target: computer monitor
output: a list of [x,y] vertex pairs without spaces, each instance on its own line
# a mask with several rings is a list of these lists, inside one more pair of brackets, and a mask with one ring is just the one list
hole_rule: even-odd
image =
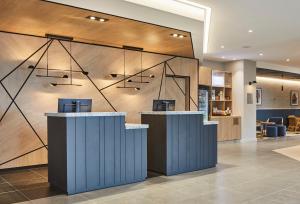
[[175,100],[153,100],[153,111],[175,111]]
[[92,106],[92,99],[58,99],[58,112],[60,113],[77,112],[91,112]]

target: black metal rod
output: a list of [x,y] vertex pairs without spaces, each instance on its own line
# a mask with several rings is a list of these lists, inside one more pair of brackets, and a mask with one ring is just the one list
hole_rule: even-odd
[[129,77],[126,77],[123,79],[113,83],[101,89],[100,90],[102,91],[115,85],[124,81],[125,80],[129,79],[138,75],[141,73],[145,72],[154,68],[160,65],[173,59],[177,57],[175,56],[170,58],[169,59],[159,63],[155,65],[143,70],[144,71],[137,72],[136,74],[128,76]]
[[47,51],[47,60],[46,58],[47,62],[47,76],[49,76],[49,48]]
[[[0,123],[1,123],[3,119],[12,105],[15,101],[16,98],[24,86],[31,75],[35,69],[36,68],[33,68],[29,75],[27,77],[25,81],[22,85],[21,88],[20,88],[15,96],[16,97],[12,97],[9,93],[7,90],[7,92],[9,96],[10,96],[12,101],[11,102],[6,110],[3,114],[0,119]],[[39,59],[38,63],[33,67],[36,67],[44,55],[46,53],[44,52]],[[2,82],[0,79],[1,84],[4,88],[5,89],[6,89],[2,83]],[[50,46],[52,42],[53,41],[49,41],[46,43],[50,42]],[[49,44],[47,48],[45,51],[47,51],[49,47]]]
[[143,54],[141,51],[141,62],[140,60],[141,66],[141,77],[140,75],[141,85],[143,82],[143,76],[142,78],[143,74],[143,71],[142,73],[143,69]]
[[124,87],[126,87],[126,79],[125,81],[126,73],[126,51],[124,48],[124,60],[123,58],[124,62],[124,71],[123,69],[124,73],[123,72],[124,76],[123,74],[124,77]]
[[15,160],[27,155],[39,150],[43,148],[44,148],[44,146],[40,146],[42,147],[37,148],[26,153],[22,154],[18,156],[8,160],[0,164],[0,166],[1,166]]
[[166,63],[165,61],[163,68],[162,75],[161,76],[160,87],[158,96],[158,100],[160,100],[161,93],[163,80],[165,74],[166,68]]
[[[10,94],[6,88],[3,84],[4,83],[0,82],[1,85],[4,89],[13,102],[23,117],[31,128],[40,141],[46,149],[48,149],[46,144],[43,141],[37,132],[34,128],[33,126],[27,118],[21,109],[18,105],[13,99],[13,98]],[[11,104],[6,110],[2,117],[1,118],[1,122],[8,111],[11,106]]]
[[[184,95],[185,97],[185,93],[179,85],[174,77],[172,77],[174,81],[178,87]],[[175,77],[176,75],[176,74],[168,63],[166,61],[166,64],[173,74]],[[188,97],[192,100],[192,101],[194,105],[198,108],[198,106],[195,102],[191,96]]]
[[43,46],[42,46],[38,49],[36,51],[23,61],[16,67],[3,77],[0,81],[3,82],[3,80],[4,80],[11,74],[20,67],[33,56],[38,52],[50,42],[52,40],[47,41]]
[[[71,71],[73,71],[72,62],[71,56],[70,58],[70,81],[72,85],[73,83],[73,74],[72,76],[73,72]],[[72,44],[70,40],[70,55],[72,52]]]
[[47,149],[47,148],[45,144],[34,128],[29,121],[18,105],[15,101],[17,97],[23,88],[34,71],[37,66],[40,62],[43,57],[51,45],[53,41],[51,40],[46,49],[40,57],[34,67],[31,71],[14,97],[12,97],[8,90],[6,88],[0,80],[0,83],[1,85],[4,89],[8,95],[11,99],[12,100],[8,107],[2,116],[0,120],[1,123],[3,119],[12,105],[12,104],[16,104],[15,105],[22,115],[31,128],[38,138],[45,148]]
[[[115,112],[117,112],[117,111],[113,105],[111,103],[102,92],[97,86],[91,78],[87,75],[85,75],[93,85],[103,97]],[[77,61],[66,48],[61,42],[59,39],[58,41],[68,54],[73,60],[82,71],[82,72],[86,72],[85,71]]]
[[31,71],[29,75],[27,77],[18,91],[13,99],[15,102],[15,100],[25,85],[32,74],[35,70],[35,69],[40,62],[41,60],[44,56],[47,51],[51,45],[53,41],[51,40],[49,44],[46,49],[38,60],[34,67]]
[[[66,72],[70,72],[70,70],[69,69],[65,70],[67,69],[58,69],[50,68],[47,70],[51,71],[57,71]],[[37,67],[36,70],[46,70],[48,69],[46,68]],[[82,71],[72,70],[73,73],[82,73]],[[34,68],[30,68],[28,69],[32,69]],[[147,76],[146,76],[144,77],[149,77]]]

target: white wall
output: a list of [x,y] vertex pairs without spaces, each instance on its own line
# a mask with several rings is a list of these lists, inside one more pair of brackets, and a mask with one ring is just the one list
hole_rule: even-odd
[[[243,138],[241,138],[245,141],[250,140],[256,140],[256,99],[255,101],[256,95],[256,86],[254,85],[249,85],[249,82],[255,81],[256,79],[256,62],[247,60],[245,60],[244,63],[244,85],[245,89],[244,96],[244,107],[243,128]],[[253,103],[251,104],[247,104],[247,94],[252,94],[253,99]]]
[[[232,79],[233,83],[232,87],[233,109],[233,115],[237,115],[241,116],[242,120],[242,132],[241,141],[251,141],[256,140],[256,106],[255,102],[256,92],[256,85],[249,86],[248,82],[256,80],[256,62],[245,60],[237,61],[225,63],[225,70],[232,72]],[[253,100],[253,104],[247,104],[247,94],[252,94]]]
[[53,2],[60,3],[77,7],[96,11],[114,15],[128,18],[159,25],[173,28],[186,31],[191,32],[192,35],[195,57],[202,61],[203,57],[203,43],[204,23],[193,19],[177,15],[154,9],[147,7],[142,6],[120,0],[50,0]]
[[225,68],[225,64],[222,62],[213,61],[204,59],[201,66],[208,67],[214,70],[224,70]]

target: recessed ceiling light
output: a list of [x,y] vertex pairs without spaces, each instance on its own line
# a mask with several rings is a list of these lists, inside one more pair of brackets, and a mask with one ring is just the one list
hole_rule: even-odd
[[185,38],[187,36],[180,34],[174,33],[170,35],[173,37],[176,38]]
[[223,49],[226,47],[223,45],[220,47]]
[[90,16],[86,17],[86,18],[93,21],[97,21],[104,22],[108,21],[108,19],[102,18],[95,16]]
[[95,20],[98,19],[94,16],[88,16],[87,18],[91,20]]
[[290,59],[288,58],[287,57],[286,62],[290,62]]
[[262,56],[265,54],[261,53],[258,55]]
[[250,29],[249,28],[248,33],[253,33],[253,31],[254,30]]

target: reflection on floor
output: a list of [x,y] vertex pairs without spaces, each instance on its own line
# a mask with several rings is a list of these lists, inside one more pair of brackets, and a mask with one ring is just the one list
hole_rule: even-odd
[[266,139],[256,142],[243,143],[235,142],[228,142],[219,144],[219,163],[218,168],[169,177],[162,176],[149,179],[146,182],[86,193],[70,196],[66,196],[50,189],[46,181],[47,175],[47,169],[45,168],[15,171],[7,174],[0,173],[0,203],[9,203],[30,200],[32,201],[23,203],[44,204],[70,203],[95,204],[115,204],[132,203],[137,204],[141,203],[146,204],[165,204],[172,203],[197,204],[203,203],[208,204],[215,203],[230,204],[241,203],[266,204],[271,203],[275,204],[286,203],[300,204],[300,162],[291,158],[273,151],[274,150],[300,145],[300,136],[290,137],[273,139],[273,138]]

